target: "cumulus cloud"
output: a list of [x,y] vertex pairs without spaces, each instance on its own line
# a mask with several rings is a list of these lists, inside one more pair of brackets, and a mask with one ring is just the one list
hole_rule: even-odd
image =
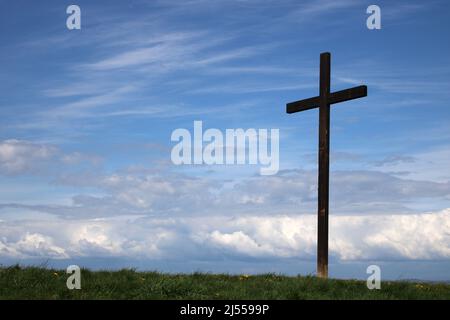
[[[134,229],[140,225],[134,225],[132,220],[128,219],[123,221],[119,219],[99,220],[73,220],[69,222],[62,220],[49,220],[42,222],[35,220],[24,220],[7,223],[0,223],[0,232],[3,236],[0,240],[0,257],[7,258],[29,258],[42,257],[60,259],[72,257],[130,257],[137,258],[141,256],[147,257],[158,258],[161,241],[167,241],[171,235],[169,231],[156,228],[144,232],[145,228],[140,227],[139,234]],[[123,225],[128,225],[127,231],[123,230]]]
[[[351,260],[386,259],[448,259],[450,255],[450,209],[441,212],[410,215],[354,216],[330,216],[330,255],[334,258],[341,261]],[[316,236],[316,217],[311,215],[299,216],[253,217],[238,218],[227,223],[215,230],[206,234],[204,238],[209,245],[218,246],[236,254],[264,257],[282,257],[311,258],[315,256]]]
[[[174,260],[193,259],[209,261],[225,258],[232,260],[245,258],[260,259],[268,259],[293,258],[301,260],[314,260],[316,249],[316,215],[278,215],[270,217],[266,216],[227,217],[229,216],[177,218],[143,217],[120,217],[104,219],[54,220],[44,221],[30,220],[0,223],[0,257],[16,258],[33,257],[63,258],[94,257],[113,257],[138,258],[153,260],[169,259]],[[450,258],[450,208],[442,211],[408,215],[354,216],[330,216],[330,257],[336,261],[371,260],[445,260]]]
[[5,236],[0,239],[0,255],[4,257],[25,258],[32,257],[56,258],[54,259],[63,258],[69,258],[64,249],[55,245],[53,240],[51,237],[43,235],[39,233],[30,233],[26,232],[16,242],[9,242]]

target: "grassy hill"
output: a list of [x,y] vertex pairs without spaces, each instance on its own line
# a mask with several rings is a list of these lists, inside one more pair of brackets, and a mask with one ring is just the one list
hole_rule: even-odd
[[137,272],[133,270],[107,271],[90,271],[85,269],[81,270],[81,290],[68,290],[66,286],[67,275],[65,271],[31,267],[25,268],[15,267],[0,268],[0,299],[450,299],[450,284],[438,284],[403,282],[382,282],[381,290],[368,290],[365,281],[329,279],[325,280],[310,276],[303,276],[291,277],[273,274],[265,274],[252,276],[244,275],[208,274],[197,273],[191,274],[166,274],[154,272]]

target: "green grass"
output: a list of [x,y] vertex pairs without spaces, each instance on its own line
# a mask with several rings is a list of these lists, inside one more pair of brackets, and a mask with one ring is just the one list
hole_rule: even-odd
[[66,286],[67,275],[65,271],[33,267],[23,268],[19,266],[0,268],[0,299],[450,299],[450,285],[406,282],[382,282],[381,290],[368,290],[365,281],[348,280],[322,279],[310,276],[303,276],[291,277],[273,274],[264,274],[255,276],[195,273],[191,274],[166,274],[155,272],[137,272],[133,270],[107,271],[93,271],[82,269],[81,274],[81,290],[68,290]]

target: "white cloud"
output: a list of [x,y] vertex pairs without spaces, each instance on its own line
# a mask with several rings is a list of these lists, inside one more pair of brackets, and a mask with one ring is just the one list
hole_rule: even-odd
[[54,171],[56,167],[63,165],[70,166],[77,164],[87,163],[90,165],[98,165],[102,161],[101,157],[82,153],[80,152],[64,153],[57,147],[53,145],[23,140],[9,139],[0,141],[0,174],[7,175],[33,174],[35,175],[43,173],[50,168]]
[[[439,212],[409,215],[351,216],[330,216],[330,255],[341,261],[354,260],[382,259],[392,260],[446,259],[450,259],[450,209]],[[253,217],[237,218],[221,226],[222,232],[215,230],[209,233],[209,237],[205,237],[207,243],[229,250],[235,254],[244,254],[248,256],[310,258],[314,256],[316,245],[316,216],[307,215],[301,216]]]
[[[0,232],[3,236],[0,242],[0,258],[46,257],[51,258],[105,257],[182,260],[187,259],[210,261],[223,257],[231,260],[244,258],[267,259],[294,258],[301,260],[314,260],[316,250],[316,215],[278,215],[273,217],[261,216],[252,216],[231,218],[226,216],[182,218],[139,217],[131,218],[65,220],[61,219],[44,221],[32,220],[24,220],[16,223],[4,221],[0,223]],[[350,216],[330,216],[330,257],[339,261],[364,260],[450,260],[450,208],[442,211],[410,215]]]
[[251,257],[258,256],[262,256],[266,254],[272,255],[273,253],[269,247],[259,244],[249,236],[241,231],[237,231],[230,233],[222,233],[216,230],[215,229],[206,239],[211,243],[215,245],[219,248],[224,248],[229,250],[233,254],[243,254]]
[[50,159],[56,154],[56,148],[50,146],[37,144],[27,141],[11,139],[12,140],[5,140],[0,142],[0,173],[11,174],[15,174],[29,171],[38,166],[42,162]]
[[39,233],[31,233],[25,232],[17,242],[10,242],[4,237],[0,239],[0,256],[10,258],[19,258],[17,259],[32,257],[39,257],[59,259],[67,258],[69,257],[64,249],[55,245],[53,239]]

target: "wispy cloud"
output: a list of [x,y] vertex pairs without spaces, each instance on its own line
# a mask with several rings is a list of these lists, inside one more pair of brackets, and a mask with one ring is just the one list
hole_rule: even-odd
[[169,33],[156,36],[156,39],[147,42],[145,46],[128,47],[127,51],[111,55],[98,61],[87,64],[81,66],[80,68],[95,71],[101,71],[132,67],[143,68],[149,72],[149,65],[153,71],[161,71],[197,67],[249,57],[258,54],[267,49],[267,47],[255,46],[256,47],[249,46],[236,49],[222,49],[218,52],[217,47],[222,45],[226,42],[232,39],[228,36],[214,36],[203,31],[192,31],[194,32],[174,33]]
[[189,90],[189,93],[193,94],[216,93],[228,93],[233,94],[270,92],[285,91],[297,90],[302,89],[315,88],[315,85],[311,84],[287,84],[281,85],[259,84],[244,84],[234,84],[211,86],[206,86],[202,88],[197,89]]

